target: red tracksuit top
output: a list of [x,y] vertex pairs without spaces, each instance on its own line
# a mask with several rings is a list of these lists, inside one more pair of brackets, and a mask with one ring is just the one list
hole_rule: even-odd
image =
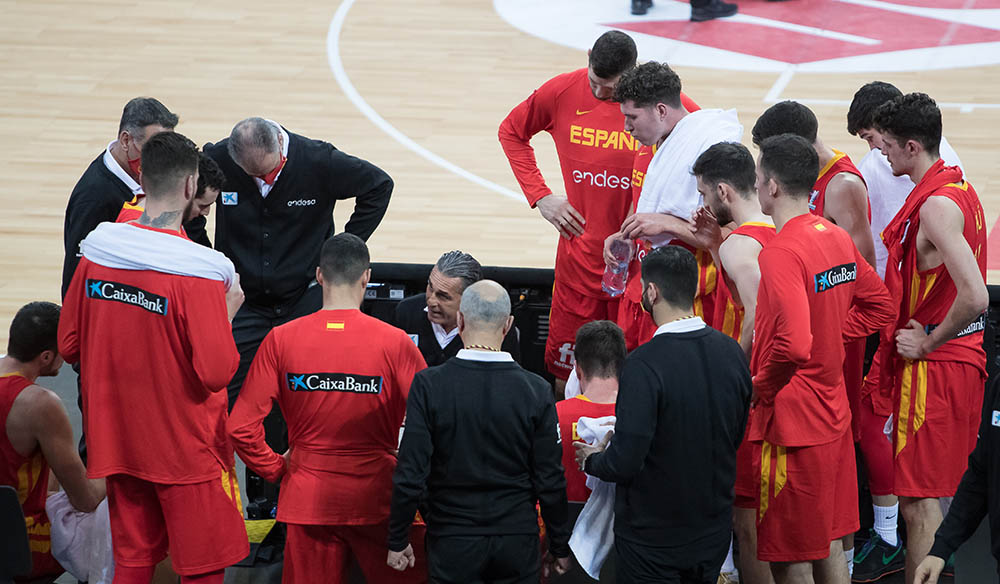
[[[191,484],[219,478],[221,470],[233,466],[233,451],[225,432],[227,401],[225,389],[240,362],[227,314],[224,284],[216,280],[144,270],[113,269],[94,263],[83,257],[78,267],[64,301],[59,327],[59,350],[68,363],[81,362],[84,425],[88,448],[88,476],[95,479],[121,473],[159,484]],[[179,232],[137,226],[182,237]]]
[[751,414],[748,439],[792,447],[825,444],[841,437],[850,425],[850,413],[843,376],[844,341],[866,336],[893,321],[895,310],[891,297],[877,274],[860,255],[846,231],[821,217],[806,213],[789,220],[759,254],[761,278],[756,311],[754,341],[751,362],[755,392],[759,399]]
[[[596,298],[607,298],[600,287],[604,271],[603,244],[608,235],[618,231],[629,210],[634,154],[641,144],[624,130],[624,119],[618,103],[595,99],[590,88],[587,69],[583,68],[549,80],[513,109],[499,126],[499,140],[524,194],[532,206],[541,198],[551,193],[538,168],[530,141],[534,135],[544,131],[552,136],[560,162],[566,196],[570,204],[582,214],[586,221],[583,235],[568,240],[560,236],[555,265],[555,277],[577,292]],[[685,104],[694,105],[682,94]]]
[[[718,293],[716,299],[716,313],[713,319],[714,326],[721,332],[740,342],[744,315],[745,311],[743,305],[736,304],[725,278],[721,276],[718,280]],[[775,228],[772,224],[757,222],[748,222],[741,225],[727,236],[739,235],[754,238],[763,248],[776,234]]]
[[[243,461],[267,480],[281,482],[277,518],[288,523],[319,525],[368,525],[382,523],[388,519],[400,429],[403,423],[409,389],[415,374],[426,367],[422,355],[405,332],[356,310],[322,310],[273,329],[265,338],[255,358],[229,420],[229,432]],[[290,449],[290,463],[265,444],[262,423],[275,401],[287,420]]]
[[596,403],[581,395],[572,398],[563,400],[556,403],[557,414],[561,432],[563,453],[562,462],[566,479],[566,487],[567,499],[571,502],[586,502],[589,497],[591,491],[586,485],[586,476],[575,461],[575,450],[573,443],[581,440],[577,432],[577,422],[581,417],[596,418],[615,415],[616,403]]

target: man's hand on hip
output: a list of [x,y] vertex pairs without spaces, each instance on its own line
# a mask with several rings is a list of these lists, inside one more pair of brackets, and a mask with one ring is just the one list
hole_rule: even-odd
[[543,217],[555,227],[564,238],[570,239],[574,236],[578,236],[584,234],[584,226],[586,222],[582,215],[569,203],[567,197],[560,195],[550,194],[536,201],[536,206]]

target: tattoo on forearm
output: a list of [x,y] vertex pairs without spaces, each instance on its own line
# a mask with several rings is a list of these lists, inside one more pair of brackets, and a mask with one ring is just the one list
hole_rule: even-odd
[[152,218],[144,211],[138,220],[138,224],[150,226],[157,228],[164,228],[170,226],[180,215],[182,211],[178,210],[176,211],[167,211],[154,218]]

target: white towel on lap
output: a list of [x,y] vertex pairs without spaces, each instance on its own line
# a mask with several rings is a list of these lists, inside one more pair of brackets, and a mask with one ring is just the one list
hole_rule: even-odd
[[236,273],[232,262],[222,253],[178,236],[139,227],[125,223],[104,222],[93,230],[81,243],[82,255],[90,261],[108,268],[128,270],[151,270],[174,275],[190,276],[221,281],[227,290],[233,285]]
[[[696,179],[691,173],[692,166],[699,156],[712,145],[721,142],[740,142],[744,130],[738,119],[736,110],[704,109],[686,115],[680,120],[654,155],[645,176],[637,209],[637,213],[658,213],[669,214],[687,220],[701,204],[701,198],[698,193]],[[655,248],[671,242],[670,235],[650,239]]]
[[65,492],[59,491],[48,495],[46,502],[46,510],[51,526],[51,551],[54,558],[76,579],[94,584],[112,584],[114,567],[109,518],[108,504],[105,498],[94,512],[88,513],[81,512],[72,507]]
[[[601,568],[614,543],[613,525],[614,521],[615,485],[588,475],[587,485],[592,491],[574,526],[569,545],[581,567],[594,579],[599,579]],[[607,432],[614,431],[615,415],[598,418],[581,417],[577,422],[577,433],[583,441],[593,445],[603,439]]]

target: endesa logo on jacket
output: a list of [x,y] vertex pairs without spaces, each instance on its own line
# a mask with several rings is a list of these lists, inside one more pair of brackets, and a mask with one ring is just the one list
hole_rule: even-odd
[[855,281],[857,276],[857,268],[856,263],[852,263],[839,265],[814,275],[815,283],[815,291],[818,293],[826,291],[838,285],[849,282]]
[[334,391],[369,394],[377,394],[381,392],[382,382],[381,376],[369,376],[341,373],[287,373],[286,377],[289,390],[294,391]]
[[87,298],[119,302],[139,307],[150,312],[163,316],[167,316],[168,299],[133,286],[116,282],[87,279],[85,289]]

